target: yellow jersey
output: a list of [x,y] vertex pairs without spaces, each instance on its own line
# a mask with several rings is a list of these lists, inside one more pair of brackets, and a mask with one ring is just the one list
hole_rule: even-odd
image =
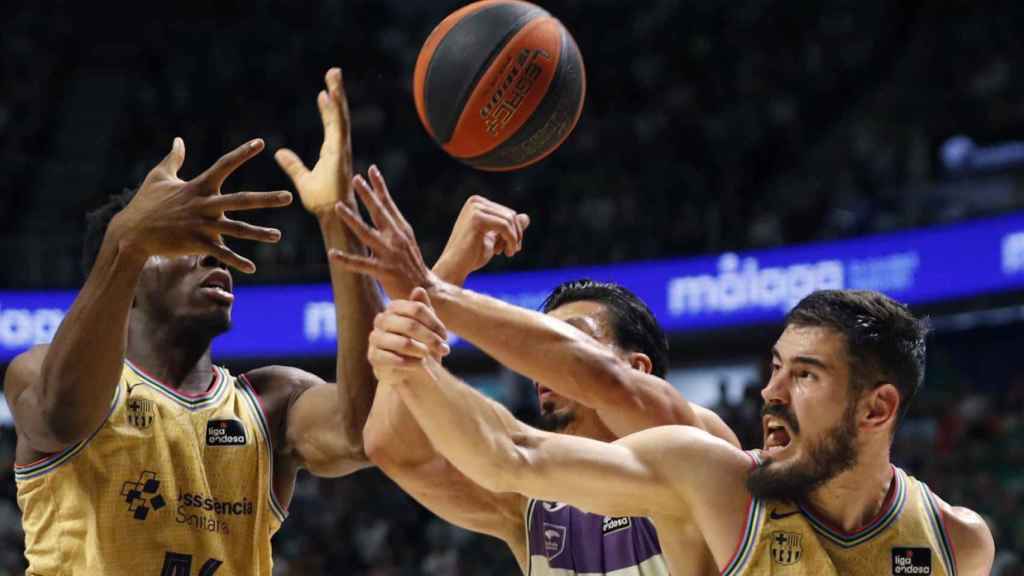
[[752,499],[748,511],[746,529],[731,561],[722,572],[723,576],[760,575],[855,576],[906,575],[956,576],[956,568],[953,550],[934,496],[926,485],[893,465],[893,481],[881,513],[863,529],[850,534],[831,526],[804,506],[784,501]]
[[208,391],[192,396],[175,391],[126,361],[107,419],[91,437],[55,455],[15,469],[18,502],[23,514],[29,576],[100,575],[206,576],[271,575],[272,558],[270,540],[287,514],[272,491],[273,447],[261,401],[245,377],[235,378],[222,368],[214,367]]

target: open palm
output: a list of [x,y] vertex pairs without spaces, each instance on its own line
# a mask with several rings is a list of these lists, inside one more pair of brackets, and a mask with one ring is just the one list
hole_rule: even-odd
[[314,215],[328,215],[338,201],[355,207],[355,199],[351,189],[352,165],[349,112],[340,68],[331,68],[325,75],[326,90],[318,93],[317,102],[324,128],[324,139],[318,160],[311,171],[291,149],[283,148],[276,152],[275,159],[292,180],[305,208]]

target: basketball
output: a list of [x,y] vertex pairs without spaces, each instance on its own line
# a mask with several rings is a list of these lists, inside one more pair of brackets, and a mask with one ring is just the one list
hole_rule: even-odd
[[475,168],[490,171],[510,171],[538,162],[559,147],[573,130],[581,114],[585,96],[585,69],[579,49],[568,30],[555,18],[538,6],[520,0],[482,0],[468,5],[450,14],[432,32],[419,52],[413,77],[413,93],[418,114],[428,133],[449,155]]

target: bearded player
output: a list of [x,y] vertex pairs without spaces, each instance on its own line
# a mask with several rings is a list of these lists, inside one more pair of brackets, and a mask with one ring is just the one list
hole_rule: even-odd
[[[612,516],[641,515],[652,517],[663,542],[677,537],[672,522],[681,517],[692,517],[722,574],[876,575],[880,574],[987,575],[991,567],[995,550],[990,530],[976,512],[949,504],[890,462],[890,446],[897,425],[923,378],[926,328],[904,306],[877,292],[820,290],[803,299],[787,316],[784,330],[771,351],[771,377],[763,391],[765,449],[745,453],[697,428],[670,426],[641,431],[612,443],[540,431],[518,422],[509,413],[448,373],[423,345],[423,334],[445,330],[431,308],[428,290],[445,300],[443,290],[415,288],[411,301],[392,301],[371,335],[370,359],[381,383],[396,389],[437,450],[468,477],[495,493],[515,492],[535,498],[560,501]],[[673,575],[687,569],[688,561],[667,551],[669,568]],[[366,270],[375,263],[350,257]]]
[[[50,345],[35,348],[14,359],[7,372],[4,389],[17,426],[16,481],[26,539],[28,574],[270,575],[272,559],[270,539],[284,519],[299,468],[326,477],[342,476],[367,466],[360,433],[372,400],[375,381],[366,360],[367,335],[381,303],[374,282],[330,264],[331,282],[339,321],[336,385],[295,367],[267,366],[236,376],[212,362],[210,341],[230,328],[233,297],[229,266],[250,273],[256,267],[223,244],[223,236],[275,243],[281,232],[229,219],[225,212],[281,207],[292,201],[289,192],[220,194],[221,183],[234,171],[264,148],[256,139],[224,156],[197,178],[184,182],[177,176],[186,155],[183,141],[176,138],[171,153],[150,172],[134,195],[122,195],[93,215],[85,251],[89,275]],[[288,149],[277,152],[277,161],[293,180],[305,207],[318,219],[327,249],[363,250],[332,212],[337,202],[353,204],[348,113],[339,69],[331,69],[318,99],[325,134],[319,160],[311,172]]]
[[[548,429],[608,442],[643,429],[666,424],[685,424],[703,427],[737,446],[735,436],[713,412],[689,404],[667,380],[667,340],[653,315],[640,299],[621,286],[587,281],[568,282],[556,288],[544,304],[545,314],[516,307],[455,287],[499,251],[511,256],[521,248],[527,217],[478,197],[467,203],[460,218],[494,226],[492,234],[465,239],[457,253],[476,256],[450,260],[443,256],[434,268],[439,282],[450,279],[451,296],[438,310],[449,327],[499,361],[536,382],[542,421]],[[653,523],[642,517],[606,517],[555,501],[534,500],[519,494],[493,491],[468,479],[438,454],[391,385],[380,386],[364,434],[368,454],[372,461],[422,504],[452,523],[502,539],[509,546],[525,574],[666,574],[664,550],[672,550],[676,557],[690,558],[685,571],[673,571],[675,575],[714,573],[714,564],[703,540],[688,518],[675,519],[675,538],[660,539]],[[389,272],[377,276],[390,295],[400,295],[428,275],[410,229],[392,201],[379,171],[370,171],[371,187],[358,177],[355,188],[381,226],[379,235],[371,232],[351,210],[342,212],[351,229],[365,238],[377,261],[387,260]],[[422,334],[435,355],[445,352],[441,335]]]

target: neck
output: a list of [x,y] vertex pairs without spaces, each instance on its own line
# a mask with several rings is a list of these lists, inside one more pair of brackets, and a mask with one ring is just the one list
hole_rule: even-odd
[[864,527],[878,516],[885,504],[891,488],[895,481],[893,468],[890,462],[888,445],[884,450],[873,450],[862,447],[858,462],[853,468],[842,473],[811,493],[806,502],[815,513],[835,527],[849,533],[854,532]]
[[579,408],[577,414],[577,418],[572,421],[562,432],[563,433],[588,438],[605,442],[614,442],[618,438],[604,423],[597,414],[597,412],[592,410]]
[[212,368],[210,349],[212,336],[192,333],[172,322],[156,322],[138,309],[132,311],[129,321],[126,357],[130,361],[167,386],[187,393],[201,393],[209,387]]

